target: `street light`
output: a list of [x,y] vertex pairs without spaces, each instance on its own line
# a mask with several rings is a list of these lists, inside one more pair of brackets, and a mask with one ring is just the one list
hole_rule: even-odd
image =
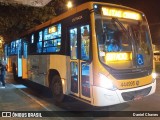
[[73,5],[71,1],[68,1],[67,5],[68,9],[69,9],[73,7]]

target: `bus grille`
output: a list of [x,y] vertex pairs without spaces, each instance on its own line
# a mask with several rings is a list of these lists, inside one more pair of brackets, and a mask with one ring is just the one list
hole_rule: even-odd
[[143,96],[141,97],[148,95],[151,90],[152,87],[149,87],[147,88],[135,91],[127,92],[122,93],[122,96],[125,101],[127,101],[132,100],[138,96]]

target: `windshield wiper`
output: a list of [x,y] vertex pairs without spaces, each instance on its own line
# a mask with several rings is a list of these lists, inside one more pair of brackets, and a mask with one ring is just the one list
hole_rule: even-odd
[[[112,18],[112,23],[113,21],[115,25],[115,22],[118,23],[119,26],[124,30],[128,37],[133,39],[131,35],[130,35],[128,31],[120,21],[116,18]],[[116,24],[116,26],[117,26],[117,25]]]
[[[133,35],[129,33],[129,32],[120,21],[116,18],[112,18],[112,23],[113,21],[115,25],[117,26],[115,23],[117,23],[123,30],[126,34],[129,39],[130,37],[129,43],[130,41],[131,46],[133,51],[132,51],[134,55],[135,56],[136,56],[136,52],[133,45],[134,43],[135,45],[134,41],[135,41],[133,36],[131,36]],[[134,62],[137,60],[133,60],[133,64],[137,64]],[[133,59],[135,59],[134,57]]]

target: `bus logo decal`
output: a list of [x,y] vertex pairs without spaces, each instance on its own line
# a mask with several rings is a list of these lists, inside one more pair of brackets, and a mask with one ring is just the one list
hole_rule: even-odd
[[74,18],[73,17],[72,22],[75,22],[82,19],[83,17],[84,16],[79,16]]

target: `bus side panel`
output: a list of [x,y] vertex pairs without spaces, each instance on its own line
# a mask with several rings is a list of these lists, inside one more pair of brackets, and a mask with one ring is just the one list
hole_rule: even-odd
[[48,74],[49,69],[54,69],[58,71],[60,75],[62,81],[63,87],[63,93],[66,94],[67,90],[66,92],[67,85],[66,81],[66,77],[68,70],[65,69],[67,69],[69,65],[67,67],[67,63],[70,63],[65,61],[67,61],[67,57],[66,56],[58,55],[29,55],[28,58],[28,79],[39,84],[49,87],[48,76],[49,72]]
[[45,82],[47,79],[48,63],[49,62],[47,58],[48,58],[48,55],[29,55],[28,58],[28,79],[34,82],[38,83],[42,85],[45,85]]
[[66,81],[67,75],[67,71],[69,74],[68,68],[70,67],[68,67],[70,63],[69,60],[67,63],[67,56],[59,55],[50,55],[50,64],[49,69],[54,69],[58,71],[60,75],[62,81],[63,87],[63,93],[66,94],[67,90],[66,92],[67,86],[67,79]]
[[27,79],[28,77],[27,70],[28,72],[27,65],[27,59],[23,58],[22,59],[22,77],[23,79]]

